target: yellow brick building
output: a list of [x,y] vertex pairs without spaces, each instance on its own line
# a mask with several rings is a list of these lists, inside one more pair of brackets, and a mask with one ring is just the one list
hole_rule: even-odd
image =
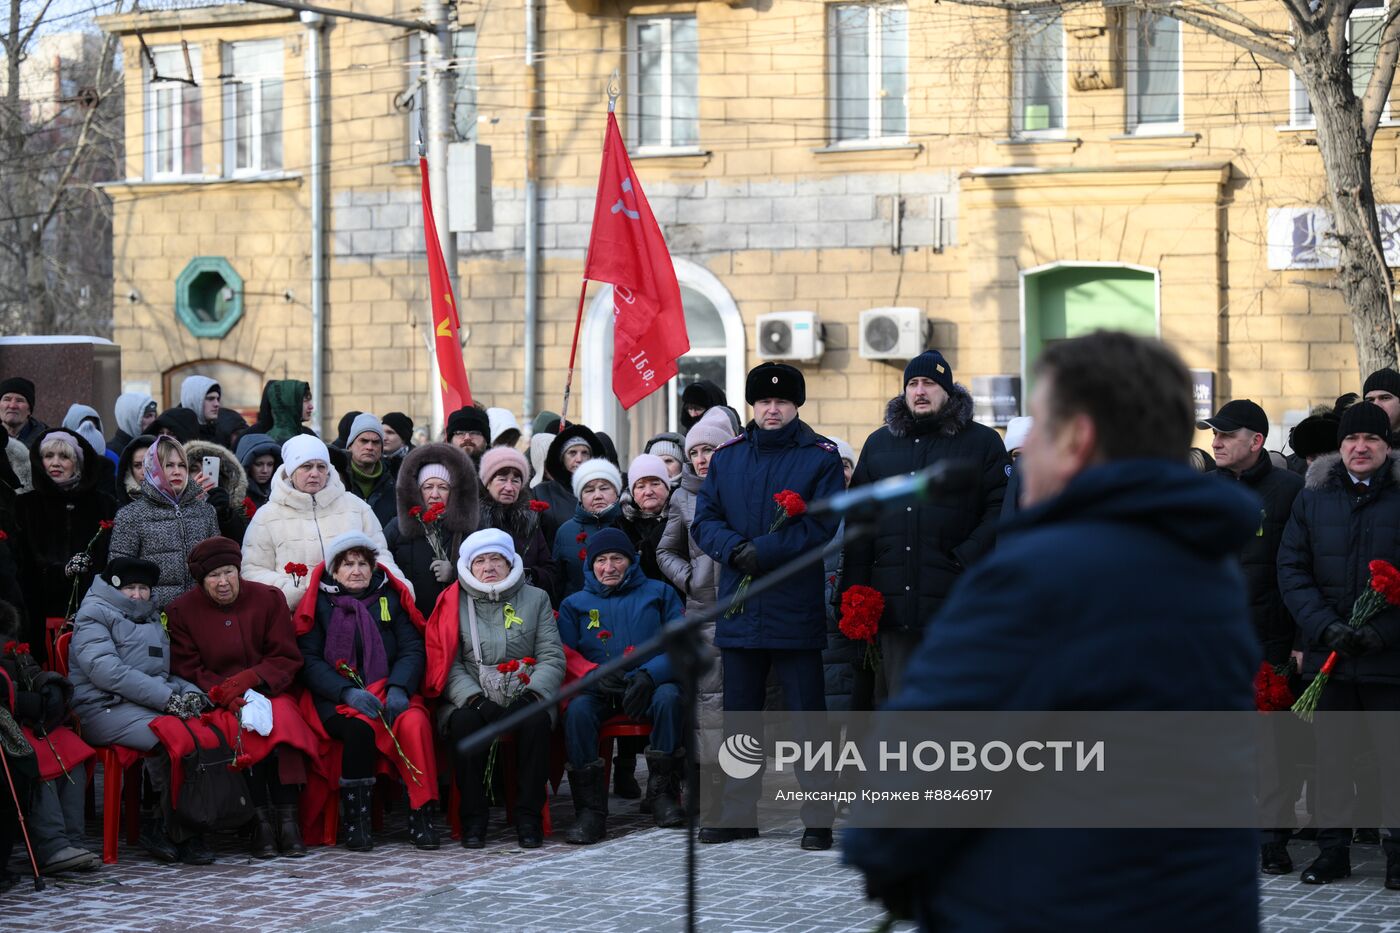
[[[1286,72],[1191,29],[1115,7],[1077,7],[1061,21],[913,0],[902,3],[540,0],[537,115],[540,232],[538,392],[524,400],[524,153],[530,101],[520,1],[457,7],[455,131],[492,149],[494,230],[460,234],[459,295],[467,369],[480,402],[521,411],[559,408],[596,185],[610,71],[623,75],[618,110],[640,180],[668,239],[686,300],[694,351],[682,373],[718,377],[739,401],[744,370],[760,358],[760,315],[813,312],[824,331],[824,353],[801,363],[810,385],[804,416],[820,430],[860,444],[900,386],[901,360],[867,359],[861,312],[912,307],[888,318],[930,322],[928,341],[948,354],[959,382],[1025,375],[1041,345],[1104,324],[1162,335],[1201,373],[1203,406],[1240,396],[1260,400],[1280,429],[1309,405],[1360,388],[1348,315],[1328,281],[1321,169],[1306,102]],[[308,53],[313,34],[289,11],[247,4],[143,12],[101,20],[122,38],[127,72],[126,179],[106,187],[115,204],[115,340],[123,346],[124,377],[170,402],[181,375],[204,370],[223,380],[228,402],[253,408],[263,379],[308,376],[311,368]],[[325,29],[328,236],[323,424],[349,408],[409,412],[421,425],[429,416],[426,281],[413,140],[423,56],[418,39],[392,27],[340,19]],[[590,286],[573,413],[615,435],[626,452],[675,416],[660,393],[624,417],[609,395],[610,293]],[[1395,202],[1397,130],[1378,131],[1374,163],[1380,202]],[[355,10],[405,18],[422,16],[408,1],[365,0]],[[1375,10],[1362,8],[1352,35],[1362,37]]]

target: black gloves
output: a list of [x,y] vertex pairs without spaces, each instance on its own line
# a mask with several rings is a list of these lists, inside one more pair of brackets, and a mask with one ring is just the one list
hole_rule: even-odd
[[623,708],[628,717],[633,720],[649,719],[649,709],[656,686],[654,679],[645,669],[639,669],[633,675],[627,685],[622,702]]
[[484,694],[480,694],[478,700],[471,707],[478,711],[487,724],[493,722],[501,716],[505,712],[499,704],[485,696]]
[[758,555],[755,546],[747,541],[733,549],[728,562],[733,568],[746,575],[757,575],[759,571]]
[[351,687],[346,689],[342,695],[342,703],[351,707],[369,719],[374,719],[379,716],[383,706],[376,696],[364,689]]
[[230,498],[228,492],[220,487],[216,486],[206,492],[206,497],[207,501],[215,510],[220,516],[227,515],[230,507]]
[[597,691],[605,697],[615,697],[621,699],[626,689],[626,681],[622,672],[614,672],[603,677],[596,685]]
[[407,710],[410,704],[409,696],[400,686],[390,686],[387,691],[387,697],[385,707],[385,713],[388,723],[392,726],[398,716]]
[[1345,657],[1353,657],[1358,653],[1356,643],[1356,632],[1350,626],[1340,622],[1335,622],[1328,625],[1321,633],[1320,640],[1325,647]]
[[1367,656],[1376,654],[1384,650],[1387,646],[1382,636],[1373,624],[1367,623],[1353,630],[1352,649],[1355,656]]

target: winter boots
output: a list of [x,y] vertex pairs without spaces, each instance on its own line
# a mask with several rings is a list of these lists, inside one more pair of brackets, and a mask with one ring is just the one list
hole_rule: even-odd
[[140,834],[138,842],[141,847],[156,860],[165,863],[173,863],[179,860],[179,850],[175,843],[169,839],[161,816],[153,812],[142,812]]
[[342,778],[340,782],[342,839],[351,851],[370,851],[373,847],[371,832],[371,801],[375,778]]
[[663,828],[681,826],[685,821],[685,815],[680,802],[680,792],[684,753],[682,749],[673,754],[647,749],[645,755],[649,772],[643,810],[651,813],[656,825]]
[[307,849],[301,838],[299,825],[298,808],[297,804],[284,804],[276,806],[277,825],[276,823],[277,847],[280,854],[287,857],[304,857],[307,853]]
[[260,806],[255,808],[250,843],[250,853],[254,859],[270,859],[277,856],[276,833],[273,825],[271,808],[267,806]]
[[433,824],[431,809],[434,804],[430,803],[410,811],[408,821],[410,838],[417,849],[428,850],[435,850],[439,848],[440,842],[439,835]]
[[566,841],[571,844],[588,845],[602,840],[606,834],[605,827],[608,803],[602,759],[597,759],[583,767],[569,770],[569,782],[574,804],[576,819],[566,834]]
[[[613,791],[618,797],[629,800],[641,798],[642,792],[635,776],[636,756],[632,754],[620,754],[613,758]],[[642,807],[642,812],[649,812],[649,802],[644,800]]]

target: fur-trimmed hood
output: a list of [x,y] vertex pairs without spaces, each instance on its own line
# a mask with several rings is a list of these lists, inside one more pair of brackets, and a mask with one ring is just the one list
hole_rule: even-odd
[[974,408],[972,396],[965,386],[955,383],[947,401],[938,412],[925,418],[916,418],[909,410],[902,393],[888,401],[885,414],[885,424],[893,435],[897,437],[931,433],[935,430],[947,437],[955,436],[972,422]]
[[[1308,468],[1305,475],[1305,488],[1314,490],[1341,487],[1342,478],[1348,475],[1342,463],[1340,451],[1319,456]],[[1391,482],[1400,486],[1400,457],[1393,453],[1388,456]]]
[[137,450],[149,450],[156,440],[152,435],[141,434],[132,438],[123,450],[118,462],[116,482],[119,489],[124,489],[126,493],[126,499],[118,498],[120,505],[140,496],[141,482],[132,480],[129,472]]
[[7,438],[6,447],[6,456],[10,466],[20,484],[14,492],[19,493],[33,488],[32,471],[32,465],[30,455],[30,449],[16,438]]
[[442,465],[449,473],[451,492],[446,510],[439,520],[449,536],[470,534],[477,529],[480,491],[475,465],[466,453],[454,445],[443,442],[435,442],[416,447],[405,456],[399,468],[396,481],[397,514],[400,536],[407,540],[423,537],[422,524],[409,514],[410,508],[423,506],[423,499],[417,481],[418,473],[424,466],[435,463]]
[[562,458],[565,447],[576,438],[587,440],[594,458],[607,458],[607,451],[598,435],[585,425],[575,423],[571,423],[560,431],[551,443],[544,459],[544,466],[548,478],[555,480],[568,487],[570,474],[568,470],[564,468]]
[[247,494],[248,482],[245,470],[233,452],[222,446],[208,441],[194,440],[185,445],[185,449],[191,475],[200,471],[203,457],[216,456],[220,458],[219,477],[219,487],[227,493],[232,504],[240,507]]
[[[63,428],[49,429],[33,441],[28,453],[30,464],[31,481],[33,490],[46,496],[72,495],[95,489],[99,481],[99,458],[104,458],[105,454],[95,451],[86,440],[74,432]],[[43,465],[41,449],[44,440],[54,434],[65,434],[75,439],[82,454],[79,482],[70,490],[61,490],[48,475]]]

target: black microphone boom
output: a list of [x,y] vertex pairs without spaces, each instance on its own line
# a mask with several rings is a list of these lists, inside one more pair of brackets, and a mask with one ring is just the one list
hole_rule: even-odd
[[933,493],[955,491],[974,487],[978,476],[978,464],[968,459],[948,459],[909,475],[891,477],[872,484],[845,491],[809,505],[808,514],[819,516],[830,514],[839,515],[868,514],[892,505],[910,501],[926,501]]

